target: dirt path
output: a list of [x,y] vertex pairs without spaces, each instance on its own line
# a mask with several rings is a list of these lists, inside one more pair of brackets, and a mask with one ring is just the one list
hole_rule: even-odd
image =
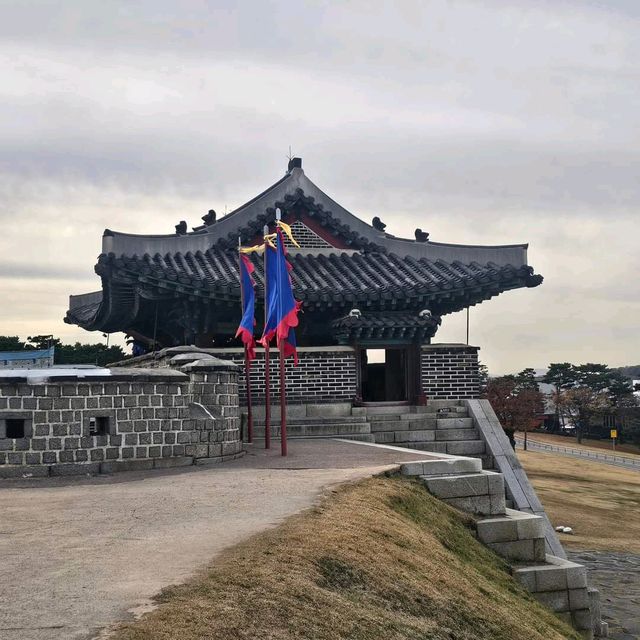
[[386,469],[394,462],[419,458],[419,453],[327,440],[295,440],[290,442],[290,456],[284,460],[273,450],[269,455],[260,449],[238,461],[209,468],[195,468],[165,473],[149,472],[62,481],[46,480],[2,481],[0,488],[0,640],[78,640],[93,637],[104,627],[150,605],[148,600],[165,585],[182,581],[224,549],[312,505],[333,484],[362,478]]

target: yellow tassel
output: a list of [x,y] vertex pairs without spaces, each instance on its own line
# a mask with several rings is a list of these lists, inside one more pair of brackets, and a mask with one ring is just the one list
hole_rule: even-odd
[[246,254],[255,253],[253,252],[262,253],[264,250],[264,244],[260,244],[262,245],[257,245],[249,247],[241,247],[239,250],[240,253]]
[[300,248],[300,246],[293,237],[291,229],[289,225],[285,223],[280,220],[276,221],[276,223],[285,233],[287,235],[291,242],[295,247]]

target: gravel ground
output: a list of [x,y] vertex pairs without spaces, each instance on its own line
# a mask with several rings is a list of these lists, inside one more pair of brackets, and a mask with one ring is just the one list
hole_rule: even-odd
[[150,598],[164,586],[183,581],[223,550],[314,504],[334,484],[359,479],[389,468],[395,462],[439,456],[330,440],[291,440],[289,457],[282,459],[278,441],[269,453],[257,445],[243,459],[211,467],[191,467],[180,470],[125,473],[108,476],[0,481],[0,640],[79,640],[95,637],[106,626],[150,607]]

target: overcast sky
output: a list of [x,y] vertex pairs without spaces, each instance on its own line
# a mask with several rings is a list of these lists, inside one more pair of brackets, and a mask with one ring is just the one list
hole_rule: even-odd
[[[96,341],[102,337],[63,323],[69,295],[101,288],[93,271],[104,227],[136,233],[170,233],[181,218],[194,226],[208,209],[231,210],[269,186],[284,173],[289,144],[303,160],[306,173],[323,190],[365,221],[380,215],[390,233],[411,237],[415,226],[430,232],[432,240],[475,244],[530,243],[529,261],[546,279],[539,288],[513,291],[471,309],[471,339],[494,374],[545,365],[552,361],[601,361],[613,366],[640,363],[640,37],[640,6],[637,1],[420,1],[326,3],[322,2],[72,1],[0,0],[0,294],[0,334],[54,333],[65,341]],[[464,312],[444,318],[438,341],[465,341]]]

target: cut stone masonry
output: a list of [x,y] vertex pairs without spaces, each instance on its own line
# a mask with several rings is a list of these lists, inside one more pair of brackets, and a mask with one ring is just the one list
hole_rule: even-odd
[[[40,373],[40,378],[16,377],[0,379],[0,420],[22,420],[23,437],[7,437],[6,429],[0,436],[0,477],[71,475],[138,469],[160,468],[226,460],[242,454],[238,401],[237,366],[199,353],[180,361],[181,370],[112,369],[109,375],[92,376],[79,370],[77,375],[55,376],[55,370]],[[102,431],[96,431],[98,418]]]
[[482,470],[480,460],[468,458],[450,458],[445,460],[424,460],[402,464],[400,468],[403,475],[419,477],[429,492],[450,505],[477,516],[476,527],[478,539],[509,562],[515,579],[538,600],[568,622],[586,638],[606,635],[606,624],[598,619],[597,592],[588,589],[585,567],[545,553],[545,534],[544,519],[540,516],[506,508],[503,474]]

